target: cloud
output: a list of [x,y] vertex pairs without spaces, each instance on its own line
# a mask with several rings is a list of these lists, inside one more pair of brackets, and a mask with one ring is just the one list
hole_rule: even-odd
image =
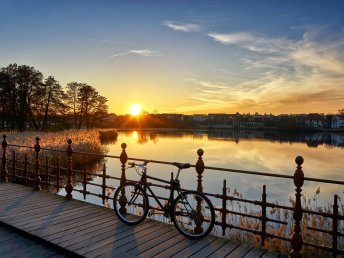
[[294,47],[291,40],[283,38],[272,38],[254,35],[246,32],[228,33],[223,33],[211,32],[206,34],[215,41],[225,45],[237,45],[238,47],[245,48],[253,52],[264,53],[274,53],[289,50]]
[[146,49],[140,49],[136,50],[130,50],[126,52],[115,54],[109,57],[111,57],[111,58],[115,57],[119,57],[120,56],[132,54],[147,57],[156,57],[163,56],[163,54],[157,51],[154,51]]
[[181,32],[196,32],[201,30],[199,29],[201,29],[199,25],[191,23],[180,23],[169,21],[165,21],[163,24],[168,27],[172,29],[173,30]]
[[238,33],[220,34],[221,33],[211,32],[207,34],[210,37],[215,41],[219,42],[225,45],[241,43],[242,42],[254,41],[254,37],[251,35],[247,33],[242,32]]

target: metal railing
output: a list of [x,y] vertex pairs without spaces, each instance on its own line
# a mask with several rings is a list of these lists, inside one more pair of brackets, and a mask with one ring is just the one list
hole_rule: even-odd
[[[305,177],[302,169],[303,159],[300,155],[295,160],[297,166],[293,176],[289,175],[213,167],[205,165],[202,157],[205,152],[201,149],[197,149],[197,162],[190,166],[195,168],[197,175],[197,190],[212,198],[219,199],[222,204],[214,209],[221,214],[214,223],[221,228],[224,236],[227,228],[243,231],[259,236],[261,246],[265,245],[267,238],[290,242],[291,246],[289,257],[303,257],[301,252],[303,245],[329,252],[335,257],[339,254],[344,254],[344,250],[338,248],[338,239],[344,235],[340,230],[340,224],[344,217],[338,210],[338,196],[334,194],[334,200],[332,212],[321,212],[302,208],[301,202],[303,181],[309,181],[340,185],[344,185],[342,181]],[[127,144],[121,143],[121,154],[117,156],[73,151],[71,139],[67,140],[67,150],[59,150],[40,147],[40,137],[35,138],[36,142],[34,146],[28,146],[9,144],[3,134],[2,151],[1,181],[6,182],[10,181],[32,186],[35,191],[41,191],[42,185],[48,190],[60,191],[61,187],[65,189],[67,199],[73,199],[72,191],[81,193],[85,199],[87,195],[99,197],[103,203],[113,198],[106,194],[107,189],[116,190],[107,184],[108,179],[118,180],[122,186],[127,180],[125,171],[127,160],[143,161],[147,159],[129,158],[126,151]],[[203,191],[203,174],[205,170],[223,171],[227,172],[288,179],[293,180],[295,187],[295,198],[294,205],[290,206],[281,205],[267,201],[266,185],[263,185],[261,200],[253,200],[245,199],[239,196],[232,196],[227,193],[226,180],[223,180],[222,193],[209,193]],[[72,158],[74,154],[98,156],[102,158],[110,158],[119,159],[121,164],[121,177],[109,176],[104,163],[101,174],[87,172],[86,166],[81,170],[72,169]],[[309,230],[326,234],[332,237],[331,246],[326,246],[304,241],[302,234],[303,214],[315,215],[332,220],[332,229],[323,229],[310,226],[305,226]],[[280,236],[268,231],[267,223],[273,223],[285,225],[291,222],[272,218],[267,215],[267,209],[280,209],[293,213],[292,231],[288,237]],[[232,224],[227,220],[230,215],[254,219],[260,221],[260,227],[256,229]],[[51,165],[47,155],[42,165],[40,155],[41,150],[53,152],[66,153],[66,163],[63,167],[59,157],[55,165]],[[261,212],[253,214],[229,209],[228,203],[233,201],[257,206]],[[26,152],[22,161],[18,159],[14,150],[11,157],[7,158],[7,147],[29,149],[34,150],[34,161],[30,160]],[[88,176],[101,177],[101,184],[87,181]],[[96,193],[89,191],[87,186],[93,186],[100,187],[102,193]],[[152,163],[173,165],[170,161],[148,160]],[[169,186],[150,182],[152,186],[169,189]],[[74,189],[74,183],[82,184],[82,189]],[[75,177],[76,173],[83,177]]]

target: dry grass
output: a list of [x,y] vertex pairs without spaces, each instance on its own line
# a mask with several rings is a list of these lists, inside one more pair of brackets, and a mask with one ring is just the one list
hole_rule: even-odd
[[[304,242],[310,243],[323,246],[331,247],[332,241],[331,235],[325,233],[313,231],[306,228],[309,226],[321,229],[328,230],[332,230],[332,219],[323,217],[318,215],[313,215],[304,213],[302,221],[302,232]],[[277,239],[266,238],[264,247],[261,246],[261,236],[246,232],[234,229],[230,230],[226,229],[226,238],[233,239],[272,251],[278,252],[287,255],[291,248],[290,243],[286,241]],[[294,225],[293,215],[292,211],[276,208],[271,208],[267,210],[267,216],[272,219],[288,222],[288,225],[286,225],[275,223],[267,223],[266,232],[282,237],[289,238],[291,237]],[[249,229],[254,230],[261,231],[261,221],[256,219],[238,216],[236,215],[227,215],[227,223]],[[302,206],[303,210],[310,210],[332,214],[333,210],[332,204],[329,204],[324,207],[318,207],[317,202],[320,192],[320,188],[318,188],[313,197],[303,197]],[[227,209],[258,216],[262,216],[261,211],[258,211],[251,206],[239,202],[233,201],[227,205]],[[331,253],[303,245],[302,250],[304,257],[332,257]],[[338,238],[338,249],[344,249],[344,238]],[[216,227],[214,234],[221,236],[223,231],[218,227]],[[242,195],[235,190],[232,194],[233,196],[242,198]],[[343,205],[339,205],[339,213],[344,215],[344,209]],[[343,231],[344,223],[339,222],[338,231]],[[221,213],[216,213],[217,220],[221,222]],[[294,200],[290,198],[290,202],[291,206],[294,206]]]

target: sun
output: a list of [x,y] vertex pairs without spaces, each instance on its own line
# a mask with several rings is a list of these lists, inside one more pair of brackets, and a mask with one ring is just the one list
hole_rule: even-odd
[[131,115],[136,116],[140,115],[142,111],[141,106],[138,104],[133,104],[130,109],[130,113]]

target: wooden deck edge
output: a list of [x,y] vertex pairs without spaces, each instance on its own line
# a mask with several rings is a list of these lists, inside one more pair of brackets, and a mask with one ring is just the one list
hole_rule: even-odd
[[29,239],[44,245],[48,247],[54,248],[57,251],[68,256],[68,257],[83,258],[85,257],[66,249],[58,245],[52,243],[44,239],[27,232],[26,231],[13,226],[7,223],[0,220],[0,225],[15,232],[16,233],[25,237],[29,238]]

